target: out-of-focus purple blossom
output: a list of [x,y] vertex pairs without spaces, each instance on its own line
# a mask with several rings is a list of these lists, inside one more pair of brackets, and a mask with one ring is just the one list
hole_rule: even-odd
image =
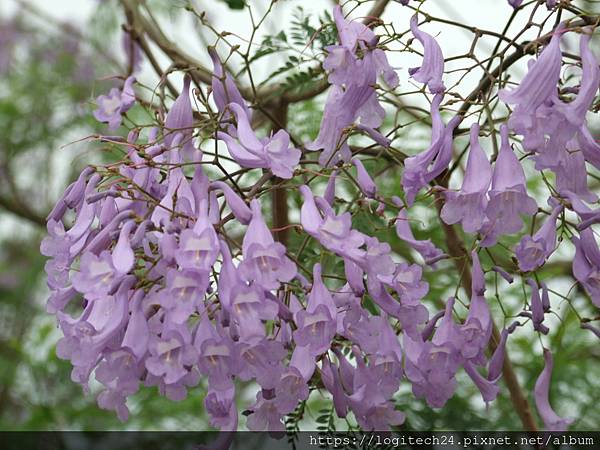
[[110,130],[115,130],[120,126],[122,119],[122,114],[126,113],[133,105],[135,101],[135,94],[133,88],[133,84],[137,80],[132,76],[126,79],[122,90],[115,88],[111,89],[108,95],[100,95],[96,101],[98,108],[93,112],[94,116],[98,121],[108,123]]
[[141,49],[138,43],[134,40],[129,32],[124,31],[122,34],[121,45],[124,51],[126,57],[126,61],[132,72],[136,72],[140,70],[142,62],[142,54]]
[[600,339],[600,328],[595,327],[589,323],[587,322],[583,322],[585,323],[581,323],[581,328],[584,329],[591,331],[594,335]]
[[0,26],[0,74],[4,74],[8,72],[11,62],[14,46],[22,35],[20,31],[17,22],[13,19],[9,20],[3,20]]

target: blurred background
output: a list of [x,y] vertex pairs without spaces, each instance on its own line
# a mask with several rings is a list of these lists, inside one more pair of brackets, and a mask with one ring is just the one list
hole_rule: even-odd
[[[39,252],[39,244],[45,233],[45,217],[64,188],[90,162],[111,161],[111,153],[83,139],[107,130],[92,117],[96,96],[107,92],[116,81],[110,77],[125,74],[128,62],[122,47],[124,15],[116,0],[3,0],[0,4],[0,430],[89,430],[93,429],[206,430],[202,387],[194,388],[186,400],[178,404],[159,396],[154,388],[142,388],[130,404],[130,420],[122,424],[113,414],[97,408],[93,392],[86,395],[70,378],[70,364],[55,357],[55,346],[59,336],[53,317],[45,313],[44,259]],[[555,312],[550,340],[555,357],[552,398],[556,410],[577,420],[572,429],[597,429],[600,422],[600,345],[597,339],[579,328],[579,320],[564,301]],[[419,430],[519,430],[520,423],[504,386],[497,401],[486,408],[473,384],[461,372],[458,392],[441,411],[434,411],[408,393],[410,388],[404,385],[398,396],[398,403],[407,416],[405,428]],[[215,39],[184,9],[185,1],[148,0],[149,9],[186,52],[206,61],[206,45]],[[463,8],[476,2],[463,0],[456,2],[426,2],[438,15],[500,32],[512,9],[502,0],[477,1],[477,8]],[[265,25],[261,39],[291,32],[287,24],[293,19],[317,25],[334,3],[329,0],[306,2],[290,0],[279,6]],[[510,341],[511,355],[525,391],[532,400],[533,385],[543,365],[540,344],[530,331],[517,333]],[[244,3],[236,0],[199,0],[193,3],[198,11],[206,10],[215,27],[242,34],[249,30],[247,12],[238,10]],[[589,317],[599,314],[577,289],[569,289],[572,283],[567,252],[544,272],[562,293],[569,291],[570,300]],[[321,99],[293,106],[290,126],[303,136],[315,136],[319,125]],[[428,298],[440,298],[457,283],[450,264],[446,273],[436,275]],[[456,31],[442,40],[446,55],[467,50],[473,37]],[[489,296],[508,302],[524,295],[520,283],[510,286],[503,282]],[[429,225],[431,211],[421,208],[424,227],[417,235],[443,245],[439,226]],[[410,13],[393,4],[383,17],[387,21],[399,21],[405,30]],[[412,133],[407,148],[422,149],[428,143],[427,126]],[[137,77],[147,86],[155,86],[158,80],[147,62],[143,62]],[[321,399],[312,396],[315,416],[307,428],[318,426]],[[249,3],[262,15],[269,2],[258,0]],[[274,66],[264,63],[255,68],[264,79]],[[392,61],[402,73],[415,61]],[[159,53],[158,62],[165,69],[169,61]],[[387,189],[398,189],[398,180],[388,181]],[[444,33],[443,25],[436,25],[438,32]],[[533,182],[530,190],[542,189]],[[484,52],[486,43],[477,43]]]

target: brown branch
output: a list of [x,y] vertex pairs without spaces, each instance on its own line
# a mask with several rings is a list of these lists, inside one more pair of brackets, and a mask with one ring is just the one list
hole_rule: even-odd
[[26,206],[18,203],[11,199],[0,196],[0,207],[13,214],[19,217],[27,220],[35,225],[44,227],[46,226],[46,222],[45,218],[39,215]]
[[[275,239],[285,245],[287,245],[289,232],[289,209],[287,201],[287,192],[285,188],[276,186],[284,181],[277,177],[272,177],[272,183],[275,187],[272,191],[272,219]],[[287,125],[288,103],[281,102],[273,112],[274,121],[273,132],[275,132]]]
[[382,15],[390,0],[378,0],[373,6],[367,15],[363,20],[363,24],[367,26],[373,25],[379,21]]

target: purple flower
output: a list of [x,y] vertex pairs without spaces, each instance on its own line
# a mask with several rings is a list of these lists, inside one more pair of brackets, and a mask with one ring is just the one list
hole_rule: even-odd
[[530,311],[525,311],[520,314],[522,316],[531,318],[533,323],[534,330],[535,330],[543,334],[548,334],[549,330],[545,325],[543,325],[545,311],[549,308],[549,304],[546,309],[543,304],[548,301],[548,293],[545,285],[542,286],[543,290],[543,295],[545,299],[544,303],[539,294],[539,288],[536,282],[531,279],[526,280],[532,289]]
[[409,69],[409,73],[415,80],[428,86],[430,92],[434,94],[444,93],[445,87],[442,80],[444,68],[444,58],[440,46],[432,36],[418,29],[418,18],[415,14],[410,21],[410,25],[411,31],[415,37],[422,45],[424,49],[424,57],[421,67]]
[[279,410],[277,406],[277,402],[275,398],[265,399],[262,392],[259,391],[256,396],[256,402],[249,408],[252,412],[247,419],[247,426],[252,431],[268,431],[273,432],[280,431],[284,431],[284,426],[282,422],[283,415]]
[[237,408],[235,402],[235,389],[233,386],[224,390],[213,390],[209,391],[205,398],[204,403],[206,410],[209,415],[211,425],[223,431],[237,431],[238,417]]
[[100,95],[96,100],[98,107],[94,112],[94,117],[99,121],[109,123],[109,130],[115,130],[120,126],[122,118],[121,115],[127,112],[133,105],[135,101],[135,94],[133,90],[133,83],[137,80],[131,75],[125,82],[122,90],[115,88],[111,89],[108,95]]
[[351,215],[347,212],[337,216],[326,201],[319,202],[319,207],[323,212],[324,217],[322,217],[317,205],[314,197],[308,186],[304,185],[299,188],[305,202],[301,206],[300,216],[301,222],[304,229],[307,233],[314,237],[326,248],[342,257],[347,258],[360,264],[364,257],[365,253],[360,247],[365,243],[365,238],[363,234],[351,228]]
[[294,169],[298,164],[301,155],[301,151],[289,145],[290,141],[289,136],[286,131],[280,130],[273,136],[261,140],[257,138],[252,129],[246,111],[236,103],[232,103],[227,106],[236,117],[237,123],[236,131],[239,144],[231,135],[221,132],[216,133],[218,138],[224,140],[232,157],[242,166],[254,168],[268,168],[278,177],[288,179],[293,176]]
[[192,314],[203,310],[204,297],[209,283],[208,276],[208,272],[199,270],[185,269],[181,271],[174,269],[168,269],[166,276],[166,288],[158,294],[160,304],[168,313],[168,319],[178,324],[184,324]]
[[576,195],[581,199],[590,202],[595,202],[599,199],[596,194],[590,191],[587,185],[587,171],[584,152],[580,151],[574,140],[570,140],[566,145],[566,150],[561,152],[562,156],[559,163],[551,169],[556,173],[556,190],[560,193],[564,195],[565,192],[571,192]]
[[418,398],[425,398],[428,404],[434,408],[441,408],[454,393],[457,384],[455,374],[460,362],[455,349],[448,346],[438,346],[428,342],[423,342],[420,336],[411,337],[404,332],[403,341],[406,357],[405,371],[407,378],[411,381],[413,394]]
[[229,112],[225,110],[228,104],[235,103],[244,109],[245,115],[250,119],[251,113],[238,89],[232,76],[224,70],[221,62],[216,51],[213,47],[209,47],[208,51],[214,66],[213,71],[212,84],[213,98],[220,112],[223,113],[223,119],[229,118]]
[[549,401],[549,396],[551,377],[553,366],[553,359],[550,350],[544,348],[544,357],[545,365],[543,370],[537,379],[534,390],[534,396],[537,409],[539,414],[543,421],[547,431],[566,431],[568,427],[573,421],[572,419],[559,417],[552,408]]
[[133,268],[135,261],[135,257],[130,241],[130,235],[132,230],[136,225],[134,221],[131,220],[124,223],[120,232],[118,240],[112,252],[112,261],[115,268],[118,272],[124,274],[129,272]]
[[405,192],[408,205],[412,205],[418,191],[429,183],[442,173],[448,166],[452,157],[452,153],[453,131],[462,119],[457,115],[445,126],[442,121],[439,107],[443,98],[443,94],[436,94],[431,104],[432,124],[432,137],[429,149],[415,156],[411,156],[404,161],[405,167],[402,179],[402,185]]
[[577,214],[581,220],[581,223],[577,225],[577,229],[581,231],[592,225],[592,224],[600,222],[600,209],[593,210],[586,205],[578,196],[571,192],[567,191],[563,193],[570,203],[569,208],[573,210]]
[[447,256],[432,243],[430,239],[424,240],[416,240],[410,227],[407,209],[403,207],[400,199],[394,196],[392,199],[396,205],[401,207],[396,218],[395,227],[398,237],[419,253],[424,259],[426,264],[431,265],[443,258]]
[[295,368],[300,374],[306,383],[312,376],[316,367],[315,362],[315,358],[312,354],[310,348],[307,346],[302,346],[296,345],[292,354],[289,366],[291,368]]
[[218,238],[213,226],[210,222],[208,216],[208,206],[206,200],[200,201],[199,213],[193,229],[186,229],[182,231],[180,235],[178,248],[175,257],[177,262],[181,268],[188,269],[196,269],[208,272],[216,260],[219,250],[219,243]]
[[327,203],[331,206],[333,206],[335,199],[336,182],[338,170],[334,170],[329,177],[323,197]]
[[487,220],[482,229],[483,238],[481,245],[485,247],[494,245],[500,235],[516,233],[522,228],[523,224],[520,214],[533,215],[537,210],[537,205],[534,199],[527,195],[526,182],[524,172],[519,161],[513,152],[509,144],[507,128],[504,124],[501,128],[501,145],[494,169],[491,189],[489,193],[489,201],[485,211]]
[[290,366],[279,378],[275,393],[276,408],[283,414],[288,414],[294,410],[298,404],[300,402],[307,399],[309,395],[309,389],[305,380],[300,371],[290,364]]
[[[369,83],[361,85],[351,84],[344,90],[341,86],[333,85],[327,97],[319,133],[315,141],[305,145],[306,149],[314,151],[322,150],[319,160],[319,164],[324,167],[329,167],[340,161],[348,162],[351,157],[351,152],[344,135],[349,128],[353,126],[359,117],[361,124],[369,128],[375,128],[381,125],[385,112],[377,100],[376,92],[372,86],[375,81],[374,77]],[[367,71],[372,70],[372,64],[363,61],[364,68],[360,71]]]
[[358,42],[361,41],[368,43],[373,41],[376,37],[372,30],[360,22],[352,21],[346,21],[343,14],[342,8],[339,6],[335,6],[333,10],[333,14],[338,33],[338,35],[341,45],[352,52],[356,49]]
[[[314,151],[322,150],[319,161],[322,166],[330,166],[340,161],[350,161],[351,153],[345,137],[347,129],[356,126],[373,137],[377,142],[388,145],[388,141],[373,129],[380,126],[385,115],[385,111],[379,103],[374,87],[378,74],[382,72],[385,82],[392,87],[398,86],[398,76],[390,66],[383,51],[374,47],[378,39],[369,28],[359,22],[348,22],[344,19],[341,7],[335,6],[334,15],[341,45],[327,46],[328,55],[324,63],[324,68],[329,71],[329,82],[333,84],[327,99],[319,132],[316,140],[306,145],[306,149]],[[358,57],[355,52],[358,48],[362,51],[362,58]]]
[[592,301],[596,306],[600,307],[600,251],[594,237],[593,232],[590,228],[580,231],[580,238],[575,237],[571,238],[575,246],[576,251],[573,263],[573,275],[585,289],[591,297]]
[[158,386],[159,393],[164,396],[173,401],[183,401],[187,396],[187,388],[197,386],[199,382],[199,374],[192,366],[192,369],[178,381],[174,383],[166,384],[163,377],[158,377],[149,372],[148,372],[144,381],[145,386]]
[[[173,104],[165,120],[165,130],[164,143],[167,148],[178,147],[180,144],[182,153],[188,160],[194,159],[195,149],[192,142],[193,134],[193,123],[194,125],[193,111],[189,93],[191,81],[191,77],[185,76],[182,91]],[[176,158],[179,159],[179,154]]]
[[488,369],[488,380],[495,382],[499,379],[502,374],[506,351],[506,346],[508,335],[512,333],[520,323],[515,321],[507,328],[502,330],[499,342],[496,349],[489,360]]
[[238,221],[244,225],[248,225],[252,217],[252,212],[245,202],[236,194],[230,186],[223,182],[219,181],[216,181],[211,183],[210,189],[220,189],[225,197],[225,201]]
[[243,241],[243,249],[244,259],[239,267],[240,275],[245,281],[258,283],[266,289],[277,289],[281,283],[290,281],[296,274],[295,264],[286,256],[286,249],[281,243],[275,242],[265,223],[258,200],[251,201],[252,217]]
[[309,347],[311,355],[318,355],[328,351],[336,331],[336,319],[337,311],[331,294],[322,281],[321,276],[321,268],[320,264],[315,264],[313,271],[313,286],[309,295],[306,310],[299,311],[296,315],[297,330],[294,333],[294,340],[298,346]]
[[95,300],[109,294],[121,280],[124,274],[120,273],[114,266],[112,257],[108,251],[104,251],[98,256],[87,252],[82,255],[80,265],[80,271],[73,275],[73,287],[85,296],[87,300]]
[[88,303],[80,317],[75,319],[59,311],[57,315],[58,321],[64,335],[57,345],[57,355],[63,359],[70,359],[74,367],[72,377],[74,381],[85,384],[93,368],[99,361],[99,355],[112,341],[120,335],[128,319],[128,312],[129,290],[134,281],[133,277],[128,277],[120,286],[115,295],[107,296]]
[[477,369],[471,362],[467,361],[464,365],[465,372],[466,372],[480,391],[483,399],[486,405],[490,402],[496,399],[499,392],[499,388],[494,381],[490,381],[479,373]]
[[97,404],[102,409],[115,411],[120,421],[125,422],[128,420],[129,414],[129,410],[126,405],[126,395],[123,391],[107,389],[100,392],[97,398]]
[[240,374],[240,378],[245,379],[255,378],[257,382],[263,390],[271,390],[275,389],[279,382],[284,368],[282,362],[287,353],[282,344],[277,341],[264,338],[254,344],[250,344],[240,350],[241,359],[246,363],[244,371]]
[[[352,67],[359,61],[356,57],[356,50],[359,48],[373,55],[374,66],[377,73],[382,73],[385,81],[391,87],[396,87],[398,84],[398,76],[390,66],[382,49],[371,48],[377,43],[377,38],[371,29],[362,23],[354,21],[346,21],[340,6],[335,6],[333,12],[334,18],[338,32],[338,35],[341,46],[330,46],[326,48],[328,55],[324,63],[324,68],[331,71],[329,78],[330,83],[339,85],[347,83],[350,78],[358,76],[360,73],[359,67]],[[343,76],[338,76],[341,71]]]
[[[371,403],[366,403],[370,408],[353,408],[361,411],[357,414],[355,410],[355,416],[362,430],[369,431],[389,431],[390,427],[400,425],[404,422],[406,417],[404,413],[396,410],[393,402],[385,402],[371,406]],[[357,402],[360,406],[364,406],[365,404]]]
[[406,263],[401,263],[396,265],[395,273],[388,275],[377,275],[378,280],[388,285],[396,291],[400,299],[401,303],[415,305],[427,294],[429,287],[428,283],[422,280],[422,267],[416,264],[410,265]]
[[510,117],[509,122],[510,128],[523,135],[527,135],[536,125],[535,113],[536,109],[557,96],[557,85],[560,75],[560,70],[562,57],[560,47],[560,40],[564,27],[562,23],[555,31],[549,44],[541,53],[537,60],[530,64],[528,73],[517,88],[510,90],[506,89],[499,91],[499,98],[506,103],[515,105],[513,112]]
[[131,33],[125,31],[122,33],[121,44],[123,50],[124,50],[126,57],[126,61],[131,68],[132,72],[136,72],[140,70],[142,62],[142,58],[141,49],[138,43],[132,38]]
[[263,337],[265,333],[262,321],[270,320],[274,320],[278,312],[278,305],[273,301],[267,298],[264,292],[258,286],[239,283],[232,285],[232,292],[230,295],[230,307],[233,320],[239,325],[239,340],[242,342],[249,342],[253,341],[257,338]]
[[460,328],[460,332],[462,341],[460,350],[462,355],[466,358],[479,365],[483,365],[485,361],[484,351],[489,341],[492,331],[492,322],[489,308],[484,296],[485,290],[485,279],[476,250],[471,253],[472,259],[472,277],[471,298],[469,310],[465,323]]
[[213,336],[203,340],[195,339],[194,346],[199,349],[198,368],[200,372],[208,377],[208,384],[211,389],[220,390],[229,389],[232,385],[232,378],[239,370],[240,361],[237,351],[230,340],[218,335],[213,329]]
[[171,384],[176,383],[188,374],[190,366],[196,363],[198,355],[191,342],[191,337],[184,326],[172,326],[165,325],[160,337],[156,336],[150,338],[149,350],[150,354],[145,363],[148,370],[154,376],[162,378],[166,384]]
[[492,176],[491,166],[478,140],[479,124],[473,124],[471,128],[470,141],[470,150],[462,186],[459,192],[446,191],[445,195],[446,201],[441,212],[441,218],[448,224],[454,224],[460,222],[467,233],[474,233],[480,229],[484,221],[487,202],[486,194],[491,182]]
[[527,235],[523,237],[515,249],[516,256],[519,263],[520,270],[525,272],[534,270],[544,264],[544,263],[554,251],[556,247],[556,221],[563,208],[562,206],[556,206],[553,210],[550,216],[536,233],[532,236]]
[[373,180],[362,163],[358,158],[353,158],[352,163],[356,166],[357,172],[357,181],[360,188],[368,198],[374,198],[377,191],[377,187]]

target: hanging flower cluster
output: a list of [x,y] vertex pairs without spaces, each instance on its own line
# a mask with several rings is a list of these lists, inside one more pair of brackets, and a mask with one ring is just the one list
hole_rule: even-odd
[[[464,117],[457,115],[445,122],[441,109],[445,95],[443,51],[433,37],[418,28],[417,15],[410,20],[410,29],[423,48],[423,65],[408,72],[433,95],[431,103],[431,143],[428,149],[405,159],[399,195],[386,201],[357,153],[353,155],[347,139],[356,131],[366,134],[377,144],[387,148],[391,141],[378,131],[386,115],[378,99],[377,82],[379,76],[391,90],[398,85],[398,77],[371,27],[345,18],[339,5],[333,10],[340,44],[327,47],[324,64],[330,86],[317,139],[300,149],[285,129],[261,138],[253,128],[253,113],[213,49],[212,100],[217,108],[215,137],[242,169],[258,169],[279,179],[294,180],[304,150],[321,151],[317,162],[330,177],[324,194],[319,196],[306,178],[297,185],[302,198],[300,224],[304,234],[343,263],[345,278],[343,286],[330,290],[320,263],[313,266],[311,282],[300,273],[299,262],[281,242],[276,242],[265,220],[260,188],[241,189],[232,179],[210,180],[206,155],[194,145],[196,122],[190,96],[190,77],[164,120],[143,140],[134,129],[122,144],[128,153],[121,165],[88,167],[65,191],[48,218],[48,234],[42,244],[51,294],[46,309],[56,316],[62,334],[57,354],[73,364],[72,379],[87,389],[91,375],[102,385],[98,406],[115,411],[122,421],[128,418],[127,398],[144,386],[156,386],[161,394],[175,401],[185,398],[189,389],[202,384],[205,407],[214,428],[237,430],[236,380],[255,382],[255,401],[243,407],[251,430],[284,430],[283,419],[317,389],[329,392],[339,418],[351,413],[363,430],[386,430],[405,421],[392,400],[402,383],[411,383],[413,395],[440,409],[456,391],[456,373],[463,368],[488,404],[497,397],[508,336],[522,323],[517,321],[502,331],[494,352],[488,354],[494,323],[486,298],[486,281],[477,250],[495,245],[501,237],[521,233],[525,219],[543,212],[548,215],[536,232],[523,236],[514,249],[519,270],[531,288],[530,306],[520,314],[542,335],[549,332],[544,316],[552,310],[547,287],[529,273],[544,265],[557,248],[557,222],[570,209],[579,219],[573,275],[600,307],[600,253],[590,226],[600,220],[600,213],[586,205],[598,199],[587,187],[586,163],[600,168],[600,148],[592,138],[584,118],[594,99],[600,78],[598,63],[590,48],[591,29],[583,29],[580,37],[581,83],[574,98],[560,94],[561,37],[569,28],[561,24],[518,86],[500,91],[499,97],[512,108],[507,124],[500,125],[500,148],[492,160],[480,144],[480,124],[472,124],[465,172],[459,190],[438,187],[441,219],[448,225],[458,224],[474,238],[469,307],[464,321],[454,317],[455,297],[448,298],[442,310],[432,316],[422,301],[430,289],[422,274],[449,256],[429,240],[416,240],[409,224],[409,209],[423,190],[435,183],[453,161],[455,133]],[[399,260],[389,244],[354,228],[351,214],[337,209],[336,180],[339,170],[354,167],[363,201],[376,203],[379,216],[391,209],[398,238],[422,257],[423,264]],[[552,170],[556,181],[547,212],[528,193],[524,168],[511,145],[510,131],[519,136],[537,170]],[[99,97],[95,117],[115,130],[135,101],[135,78],[129,77],[121,88]],[[533,392],[546,429],[562,430],[570,423],[553,412],[548,399],[553,357],[544,349],[545,365]],[[243,238],[240,246],[230,235],[226,226],[234,221]],[[514,277],[499,267],[492,267],[510,283]]]

